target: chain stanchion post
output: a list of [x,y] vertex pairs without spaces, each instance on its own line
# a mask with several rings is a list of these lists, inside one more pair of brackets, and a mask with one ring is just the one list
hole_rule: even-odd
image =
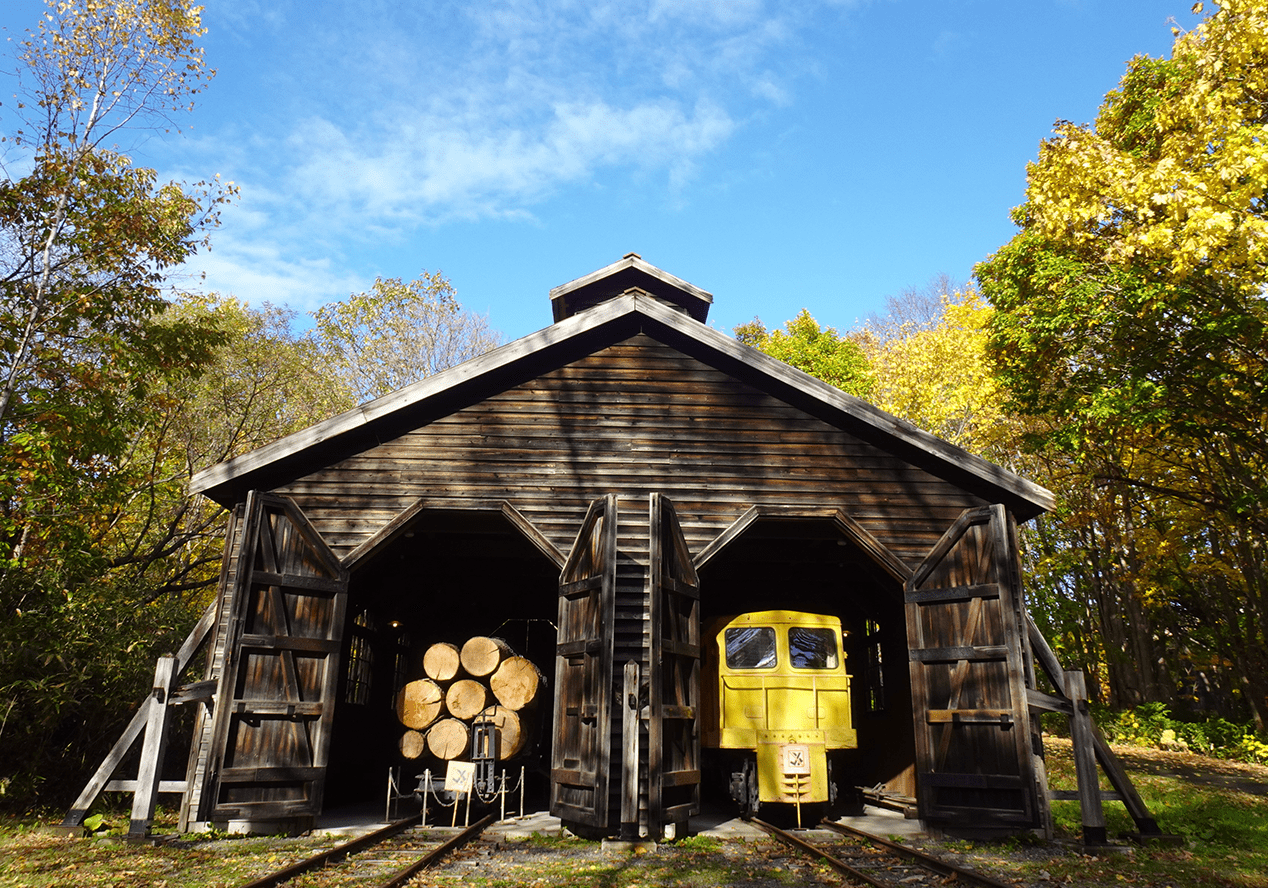
[[387,785],[384,822],[389,824],[392,820],[391,815],[392,801],[395,788],[395,782],[393,778],[394,767],[389,766],[387,774]]
[[501,772],[500,789],[500,821],[505,821],[506,817],[506,773],[504,768]]
[[525,769],[522,765],[521,769],[520,782],[520,797],[519,816],[521,820],[524,816],[524,804],[525,782]]
[[420,826],[426,827],[427,813],[427,799],[430,792],[431,784],[431,776],[429,768],[424,771],[424,779],[421,817]]

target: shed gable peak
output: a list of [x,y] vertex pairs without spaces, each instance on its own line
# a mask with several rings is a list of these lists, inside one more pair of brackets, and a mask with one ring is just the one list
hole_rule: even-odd
[[554,321],[558,322],[599,304],[633,291],[645,294],[700,322],[705,323],[713,295],[646,262],[636,253],[631,252],[615,263],[550,290],[550,296]]

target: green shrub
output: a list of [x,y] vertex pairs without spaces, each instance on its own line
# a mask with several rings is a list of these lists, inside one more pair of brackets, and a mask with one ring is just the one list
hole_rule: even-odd
[[[1166,749],[1189,750],[1216,758],[1262,764],[1268,763],[1268,737],[1257,732],[1252,724],[1231,722],[1223,718],[1211,716],[1201,720],[1182,720],[1174,717],[1164,703],[1145,703],[1132,709],[1116,711],[1103,707],[1094,707],[1093,717],[1109,742]],[[1066,726],[1053,721],[1050,726],[1054,733],[1067,734]]]

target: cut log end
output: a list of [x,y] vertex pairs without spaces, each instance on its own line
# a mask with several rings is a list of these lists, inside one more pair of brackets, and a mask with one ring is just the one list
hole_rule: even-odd
[[445,695],[445,704],[449,714],[455,718],[467,720],[473,718],[483,710],[489,704],[488,691],[484,685],[471,679],[460,679],[450,686]]
[[435,723],[426,734],[427,747],[431,754],[444,761],[466,759],[469,748],[470,734],[468,724],[455,718],[445,718]]
[[484,677],[492,674],[504,659],[513,656],[513,651],[503,639],[481,636],[475,636],[466,641],[460,650],[460,661],[463,669],[473,677]]
[[498,761],[508,761],[523,752],[527,744],[527,733],[518,713],[503,706],[494,705],[486,708],[475,721],[486,720],[492,721],[496,728],[498,738],[497,755]]
[[490,687],[499,704],[509,709],[518,711],[531,706],[536,700],[545,678],[536,665],[524,657],[512,656],[502,662],[490,679]]
[[400,721],[405,727],[415,730],[421,730],[427,727],[444,712],[444,693],[437,683],[426,678],[408,682],[401,690],[397,698],[397,714]]
[[406,730],[399,741],[399,749],[403,757],[408,760],[414,760],[420,757],[426,747],[425,735],[415,730]]
[[455,645],[447,642],[440,642],[430,646],[424,654],[422,664],[424,674],[429,678],[438,682],[447,682],[452,680],[457,676],[461,665],[459,648]]

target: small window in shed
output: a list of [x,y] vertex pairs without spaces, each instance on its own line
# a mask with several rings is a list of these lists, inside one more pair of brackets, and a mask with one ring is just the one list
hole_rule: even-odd
[[393,694],[388,704],[395,710],[397,697],[408,681],[408,671],[411,641],[408,632],[401,632],[396,639],[396,648],[394,668]]
[[774,629],[770,627],[736,627],[727,629],[725,634],[726,662],[728,667],[734,669],[757,669],[774,668],[776,664],[776,639]]
[[368,704],[370,697],[373,660],[373,653],[370,636],[375,628],[374,619],[369,611],[362,611],[353,620],[348,658],[345,702],[362,705]]
[[836,633],[835,629],[814,627],[790,627],[788,635],[791,664],[794,668],[809,669],[836,669],[839,664]]
[[864,628],[864,643],[867,660],[864,678],[868,711],[877,713],[885,710],[885,691],[884,687],[881,637],[879,623],[873,620],[866,620]]

